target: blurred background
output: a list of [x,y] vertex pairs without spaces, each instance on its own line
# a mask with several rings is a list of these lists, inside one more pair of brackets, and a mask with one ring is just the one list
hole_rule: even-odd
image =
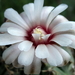
[[[69,53],[70,54],[72,59],[71,60],[67,65],[61,68],[59,67],[53,67],[47,66],[49,67],[45,66],[45,64],[42,65],[42,70],[40,74],[41,75],[75,75],[75,71],[74,73],[75,69],[74,65],[75,55],[75,50],[71,49],[72,50],[66,49]],[[12,8],[19,12],[20,14],[23,10],[22,7],[24,6],[22,5],[32,2],[34,2],[34,0],[0,0],[0,25],[4,22],[5,18],[4,17],[4,11],[8,8]],[[44,5],[45,6],[55,6],[55,7],[60,4],[63,3],[67,4],[69,6],[68,9],[61,13],[63,15],[69,20],[75,21],[75,0],[45,0]],[[26,75],[23,73],[23,69],[17,69],[15,68],[11,65],[6,65],[2,59],[1,57],[3,52],[6,47],[0,47],[0,75]]]
[[[0,26],[4,21],[4,11],[8,8],[13,8],[19,12],[19,13],[23,11],[22,6],[25,4],[32,2],[34,2],[34,0],[0,0]],[[65,10],[62,14],[65,16],[70,20],[74,20],[75,22],[75,0],[45,0],[44,5],[47,6],[56,6],[62,3],[64,3],[68,5],[69,6],[67,10]]]

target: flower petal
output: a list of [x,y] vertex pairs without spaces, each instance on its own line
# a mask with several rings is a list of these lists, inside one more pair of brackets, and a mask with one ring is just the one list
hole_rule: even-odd
[[19,56],[18,59],[18,63],[21,65],[28,66],[33,62],[34,54],[34,48],[32,47],[29,51],[25,52],[27,51],[22,51]]
[[24,38],[19,36],[17,37],[18,36],[13,36],[9,34],[0,34],[0,45],[7,45],[12,44],[23,41],[24,39]]
[[18,48],[22,51],[27,51],[31,49],[33,43],[29,41],[25,41],[21,42],[18,46]]
[[40,34],[32,34],[33,38],[34,38],[35,42],[39,42],[38,41],[40,37]]
[[34,14],[36,22],[39,23],[40,21],[40,20],[41,16],[40,18],[41,14],[40,16],[43,6],[44,2],[44,0],[34,0]]
[[48,34],[44,36],[41,38],[45,40],[45,41],[49,38],[51,34]]
[[8,48],[3,52],[3,57],[2,55],[3,61],[4,59],[6,64],[10,64],[15,61],[15,60],[18,56],[20,54],[20,50],[18,50],[18,44],[14,44],[16,45],[13,45]]
[[72,23],[68,22],[64,22],[60,23],[57,25],[52,29],[52,33],[60,32],[65,31],[71,30],[73,26],[72,27]]
[[5,61],[6,64],[9,64],[15,61],[15,60],[18,56],[20,54],[20,50],[15,50]]
[[69,21],[63,16],[62,15],[58,15],[52,22],[49,27],[50,28],[54,29],[52,28],[60,23]]
[[9,27],[13,27],[22,28],[16,24],[15,24],[11,22],[6,22],[2,24],[0,30],[0,32],[7,32],[7,28]]
[[61,35],[57,35],[50,41],[53,41],[62,46],[67,46],[71,44],[72,42],[73,41],[62,34]]
[[71,40],[72,40],[72,42],[69,46],[69,47],[74,48],[75,48],[75,35],[69,34],[62,34],[65,36]]
[[31,65],[27,66],[24,67],[24,73],[27,74],[39,74],[41,70],[41,59],[40,59],[35,56],[34,59],[33,63]]
[[50,54],[47,58],[47,62],[51,65],[53,66],[57,66],[57,62],[56,61],[52,55],[51,52]]
[[20,14],[23,19],[29,27],[31,27],[31,23],[28,17],[25,13],[26,12],[23,12]]
[[75,49],[75,36],[73,35],[69,35],[68,38],[70,38],[72,41],[72,43],[68,46]]
[[16,45],[13,45],[11,46],[4,51],[2,55],[3,60],[5,60],[15,49],[13,48],[16,48]]
[[46,45],[42,44],[38,45],[35,51],[35,53],[36,57],[44,59],[45,58],[47,58],[49,53],[47,48]]
[[16,24],[11,22],[6,22],[2,24],[1,27],[2,28],[14,27],[24,29],[22,28]]
[[66,61],[67,63],[70,59],[70,55],[67,53],[69,52],[67,52],[63,49],[60,47],[56,45],[53,45],[60,53],[62,55],[64,62],[62,64],[64,65]]
[[72,30],[75,30],[75,22],[73,21],[69,21],[72,25]]
[[0,33],[6,33],[7,32],[7,28],[0,28]]
[[50,6],[46,6],[44,7],[43,8],[41,14],[41,21],[46,22],[47,19],[49,15],[50,12],[51,14],[51,11],[55,8],[51,6],[49,7]]
[[51,22],[58,14],[62,12],[69,7],[65,4],[61,4],[57,6],[50,14],[47,21],[47,28],[48,28]]
[[25,12],[25,13],[30,21],[33,21],[34,19],[34,4],[32,3],[31,3],[24,5],[23,8]]
[[7,30],[9,34],[17,36],[26,36],[27,35],[25,31],[22,29],[21,28],[9,27]]
[[[60,53],[58,51],[57,49],[52,46],[52,45],[47,45],[48,51],[49,51],[51,57],[49,58],[49,57],[47,59],[50,64],[56,66],[60,65],[63,62],[63,59]],[[54,61],[55,60],[55,62],[52,63],[51,61]],[[50,59],[52,57],[53,57],[52,59]],[[52,60],[54,58],[54,60]]]
[[19,68],[23,67],[23,65],[21,65],[18,63],[18,59],[16,59],[12,64],[14,67]]
[[28,28],[27,24],[25,22],[18,13],[18,12],[11,8],[10,8],[6,9],[6,10],[4,14],[4,16],[8,19],[12,21],[25,28]]

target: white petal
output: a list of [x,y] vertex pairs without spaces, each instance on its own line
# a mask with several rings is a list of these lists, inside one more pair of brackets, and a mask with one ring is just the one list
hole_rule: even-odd
[[[63,62],[63,59],[60,53],[58,52],[58,50],[51,45],[47,45],[47,48],[48,48],[51,57],[50,58],[52,57],[54,57],[50,60],[49,57],[47,59],[48,61],[51,65],[57,66],[60,65]],[[52,63],[51,61],[54,61],[53,64]],[[53,59],[53,60],[52,59]],[[55,61],[54,61],[55,60]]]
[[67,31],[72,29],[72,23],[68,22],[63,22],[61,23],[60,23],[57,25],[52,29],[52,33],[60,32],[63,31]]
[[35,53],[36,57],[44,59],[45,58],[47,58],[49,53],[48,54],[48,50],[47,47],[43,44],[39,44],[41,45],[38,45],[35,51]]
[[14,44],[16,45],[13,45],[8,48],[4,51],[2,56],[3,60],[5,60],[6,65],[7,64],[11,64],[18,56],[20,52],[20,50],[18,50],[18,44]]
[[69,34],[62,34],[65,36],[71,40],[72,40],[72,42],[69,46],[69,47],[74,48],[75,48],[75,35]]
[[68,46],[75,49],[75,35],[67,35],[69,34],[65,35],[67,37],[72,40],[72,43]]
[[1,27],[2,28],[14,27],[24,29],[22,28],[16,24],[11,22],[6,22],[2,24]]
[[21,65],[28,66],[33,62],[34,54],[34,48],[31,48],[30,50],[26,52],[24,51],[21,52],[18,58],[18,63]]
[[57,63],[55,59],[52,55],[51,52],[50,54],[47,58],[47,62],[51,65],[53,66],[57,66]]
[[27,35],[25,31],[22,29],[21,28],[9,27],[7,30],[9,34],[17,36],[26,36]]
[[20,28],[20,26],[18,26],[18,25],[11,22],[6,22],[2,24],[0,30],[0,32],[7,32],[7,28],[10,27],[16,27]]
[[68,6],[65,4],[61,4],[55,8],[51,13],[48,18],[47,23],[47,27],[48,29],[49,25],[54,18],[60,13],[64,11],[66,9],[67,9]]
[[15,60],[18,56],[20,54],[20,50],[15,50],[15,51],[11,53],[11,54],[5,61],[6,64],[9,64],[15,61]]
[[7,32],[7,28],[0,28],[0,32],[2,33],[6,33]]
[[46,21],[49,15],[50,12],[51,14],[51,11],[55,8],[51,6],[49,7],[50,6],[46,6],[44,7],[43,8],[41,14],[41,19],[43,22],[47,22]]
[[49,28],[51,28],[51,29],[55,26],[59,24],[60,23],[69,21],[64,17],[65,16],[59,15],[51,22],[53,23],[51,23]]
[[73,21],[69,21],[72,25],[72,30],[75,30],[75,22]]
[[36,42],[39,40],[40,36],[40,34],[32,34],[33,37]]
[[75,49],[75,42],[74,42],[67,47],[70,47]]
[[34,0],[34,13],[35,19],[37,23],[39,22],[41,17],[40,18],[42,9],[43,8],[44,0]]
[[4,51],[2,57],[4,61],[14,50],[15,50],[16,46],[17,45],[13,45],[11,46]]
[[19,68],[23,67],[24,66],[19,64],[17,58],[12,64],[14,67]]
[[25,13],[26,12],[23,12],[20,14],[23,19],[27,24],[30,28],[31,27],[31,23],[28,17]]
[[[67,52],[63,49],[60,47],[56,45],[53,45],[60,53],[62,56],[65,62],[66,60],[68,62],[70,59],[70,55],[67,53],[69,52]],[[64,63],[64,62],[63,61],[63,63]]]
[[50,41],[53,41],[57,43],[62,46],[67,46],[71,44],[72,42],[72,40],[68,38],[62,34],[63,35],[57,35]]
[[39,74],[41,70],[41,59],[40,59],[35,56],[33,63],[34,65],[34,74]]
[[16,36],[13,36],[9,34],[0,34],[0,45],[7,45],[12,44],[23,41],[25,39],[22,37],[17,36],[19,37]]
[[51,34],[48,34],[44,36],[41,38],[45,40],[45,41],[49,38]]
[[22,51],[27,51],[31,49],[33,43],[29,41],[25,41],[21,42],[18,46],[18,48]]
[[32,3],[30,3],[25,5],[24,4],[23,8],[25,12],[25,13],[28,17],[30,21],[33,21],[34,19],[34,4]]
[[28,28],[27,24],[25,22],[18,13],[18,12],[11,8],[9,8],[5,11],[4,15],[6,18],[12,21],[25,28]]
[[36,57],[34,57],[34,60],[32,64],[28,66],[25,66],[24,69],[24,73],[27,74],[39,74],[41,70],[41,59],[40,59]]

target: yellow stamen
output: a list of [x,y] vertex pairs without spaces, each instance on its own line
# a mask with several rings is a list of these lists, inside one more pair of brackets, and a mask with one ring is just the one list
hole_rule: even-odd
[[42,30],[43,29],[37,28],[35,28],[33,32],[35,34],[40,34],[39,40],[43,39],[40,37],[43,37],[45,35]]

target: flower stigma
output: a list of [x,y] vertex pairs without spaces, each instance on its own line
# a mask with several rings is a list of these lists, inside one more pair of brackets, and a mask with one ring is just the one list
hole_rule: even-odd
[[34,34],[39,34],[40,35],[39,40],[42,40],[42,37],[45,36],[46,33],[45,33],[43,29],[39,28],[35,28],[33,31]]

